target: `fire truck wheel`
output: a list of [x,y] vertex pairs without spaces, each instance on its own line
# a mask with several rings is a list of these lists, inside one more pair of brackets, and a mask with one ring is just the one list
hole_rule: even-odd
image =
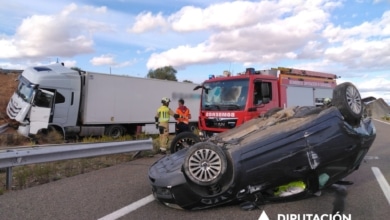
[[182,149],[190,147],[195,144],[201,142],[200,138],[192,132],[182,132],[175,136],[171,143],[170,148],[171,153],[174,153]]
[[227,161],[226,156],[222,148],[210,143],[202,142],[195,145],[188,149],[184,162],[183,166],[185,174],[190,181],[198,185],[203,186],[209,186],[218,183],[224,175],[227,169]]
[[123,126],[119,125],[112,125],[108,126],[105,130],[105,135],[109,136],[115,139],[120,137],[120,136],[124,135],[125,132],[125,128]]
[[334,89],[333,93],[332,104],[339,109],[339,110],[344,117],[345,121],[349,123],[350,125],[354,126],[359,124],[363,114],[363,103],[359,92],[355,86],[352,83],[347,82],[340,84]]

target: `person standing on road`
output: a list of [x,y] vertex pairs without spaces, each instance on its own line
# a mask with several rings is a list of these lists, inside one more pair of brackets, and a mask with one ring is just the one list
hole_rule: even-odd
[[184,103],[185,103],[183,99],[179,99],[178,102],[178,107],[176,110],[176,114],[180,115],[179,116],[176,120],[177,121],[176,126],[176,135],[182,132],[186,131],[190,131],[189,124],[189,119],[191,119],[191,116],[190,109],[185,106]]
[[158,108],[157,113],[155,117],[156,128],[159,129],[160,150],[160,153],[166,153],[168,145],[169,139],[169,122],[170,116],[174,116],[174,118],[178,118],[179,116],[172,111],[169,107],[170,99],[166,97],[163,97],[161,101],[162,105],[162,106]]

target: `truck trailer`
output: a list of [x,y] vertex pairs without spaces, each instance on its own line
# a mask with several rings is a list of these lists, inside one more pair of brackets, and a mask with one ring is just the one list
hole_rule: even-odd
[[[64,136],[96,136],[104,135],[116,137],[127,133],[131,134],[144,131],[158,133],[156,129],[147,129],[148,125],[154,126],[154,117],[163,97],[167,97],[171,99],[170,109],[176,110],[179,98],[183,98],[187,107],[191,109],[192,116],[191,127],[196,126],[199,112],[200,92],[192,90],[198,85],[191,83],[116,75],[73,70],[60,64],[50,64],[52,65],[30,67],[25,69],[19,77],[19,85],[9,101],[7,108],[7,116],[19,122],[18,133],[32,137],[42,130],[54,129],[61,132]],[[170,128],[174,127],[175,121],[172,117]]]

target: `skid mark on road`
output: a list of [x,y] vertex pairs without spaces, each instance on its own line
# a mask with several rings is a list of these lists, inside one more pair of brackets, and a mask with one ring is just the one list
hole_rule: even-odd
[[99,220],[114,220],[124,216],[125,215],[147,204],[153,201],[154,201],[154,197],[152,194],[148,196],[133,203],[114,212],[103,217],[98,219]]
[[375,167],[371,167],[374,174],[385,196],[390,206],[390,187],[388,183],[385,178],[381,172],[379,168]]

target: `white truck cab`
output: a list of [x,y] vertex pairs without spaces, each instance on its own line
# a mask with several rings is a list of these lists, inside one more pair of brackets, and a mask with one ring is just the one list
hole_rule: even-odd
[[67,68],[60,64],[55,64],[47,66],[26,68],[19,77],[19,85],[10,100],[7,107],[7,114],[10,118],[19,122],[18,133],[27,136],[35,135],[42,129],[47,129],[49,123],[62,129],[69,124],[76,124],[79,105],[79,98],[81,84],[80,77],[78,72]]

